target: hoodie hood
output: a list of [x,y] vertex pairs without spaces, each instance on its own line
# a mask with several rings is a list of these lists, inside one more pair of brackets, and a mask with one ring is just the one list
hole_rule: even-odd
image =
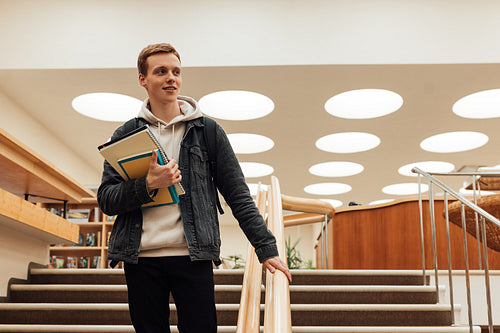
[[139,112],[138,117],[145,119],[148,123],[156,125],[160,124],[166,127],[176,124],[176,123],[189,121],[194,119],[202,117],[202,114],[199,106],[196,100],[192,98],[187,96],[183,96],[179,95],[178,100],[180,106],[181,114],[174,118],[168,123],[156,117],[151,111],[148,107],[149,103],[149,98],[145,99]]

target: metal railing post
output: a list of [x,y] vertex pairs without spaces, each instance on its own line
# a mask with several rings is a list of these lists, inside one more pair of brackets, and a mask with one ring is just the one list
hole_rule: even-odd
[[494,333],[493,327],[492,310],[491,297],[491,293],[489,275],[488,259],[487,248],[487,243],[485,223],[485,218],[481,217],[482,240],[483,244],[483,257],[484,261],[485,279],[486,292],[488,316],[488,323],[489,333]]
[[455,318],[453,290],[452,268],[451,257],[451,248],[450,235],[449,220],[448,197],[447,193],[445,190],[444,195],[445,214],[446,226],[447,242],[448,260],[448,280],[450,288],[449,293],[450,291],[450,301],[452,316],[452,325],[456,324],[455,323]]
[[435,277],[436,299],[439,304],[439,294],[438,273],[437,250],[437,237],[436,233],[435,214],[434,204],[433,187],[433,182],[429,179],[429,195],[430,215],[430,219],[432,231],[432,243],[433,265]]
[[326,264],[325,268],[328,269],[328,261],[329,257],[328,240],[329,237],[328,232],[328,215],[325,214],[325,240],[326,244],[325,249],[326,259]]
[[422,200],[421,181],[421,176],[419,172],[418,177],[419,202],[420,222],[420,229],[421,247],[422,263],[423,285],[427,285],[426,275],[426,271],[425,252],[424,237],[423,216]]
[[470,333],[474,333],[473,332],[472,311],[470,285],[469,266],[467,240],[466,222],[465,215],[465,207],[462,202],[461,207],[462,228],[463,234],[464,256],[465,266],[466,288],[467,297],[468,315]]
[[[480,270],[482,269],[481,258],[481,248],[479,224],[478,214],[475,210],[474,214],[475,216],[476,235],[478,254],[478,269]],[[472,176],[473,182],[472,181],[474,205],[477,205],[476,184],[476,174]]]

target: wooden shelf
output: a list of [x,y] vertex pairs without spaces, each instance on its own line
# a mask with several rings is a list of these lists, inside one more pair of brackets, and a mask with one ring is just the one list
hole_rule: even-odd
[[0,188],[21,197],[28,193],[29,194],[65,200],[76,203],[82,202],[82,198],[89,197],[95,197],[94,193],[63,172],[11,135],[2,129],[0,129],[0,170],[10,170],[0,177]]
[[[107,255],[108,246],[107,248],[108,231],[110,232],[114,223],[106,221],[107,217],[100,210],[97,218],[101,221],[93,222],[70,222],[79,228],[79,232],[83,238],[84,244],[86,240],[86,234],[90,232],[96,233],[96,237],[100,237],[100,239],[96,239],[97,244],[102,244],[99,246],[50,246],[50,254],[53,258],[55,256],[70,257],[76,257],[78,263],[82,257],[91,257],[100,256],[101,258],[99,266],[95,268],[108,268]],[[96,198],[88,198],[77,204],[73,203],[68,205],[69,214],[72,209],[87,209],[95,214],[95,210],[98,206]],[[49,204],[44,204],[44,208],[62,208],[62,205],[58,203],[53,203]],[[64,268],[67,268],[65,264]]]

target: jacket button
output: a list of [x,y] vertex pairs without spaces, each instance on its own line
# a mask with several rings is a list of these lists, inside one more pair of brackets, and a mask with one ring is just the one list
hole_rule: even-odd
[[140,225],[139,224],[135,224],[135,228],[139,228]]

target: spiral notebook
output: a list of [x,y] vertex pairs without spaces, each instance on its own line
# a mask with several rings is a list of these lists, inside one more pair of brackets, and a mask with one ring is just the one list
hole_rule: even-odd
[[[159,164],[164,164],[168,163],[168,157],[148,125],[144,125],[120,137],[107,142],[98,147],[99,152],[106,160],[120,175],[124,180],[134,179],[142,176],[146,174],[148,170],[152,150],[158,150]],[[143,206],[144,208],[175,203],[179,201],[178,196],[182,195],[185,193],[180,182],[168,188],[160,189],[155,197],[155,201],[147,204]]]

